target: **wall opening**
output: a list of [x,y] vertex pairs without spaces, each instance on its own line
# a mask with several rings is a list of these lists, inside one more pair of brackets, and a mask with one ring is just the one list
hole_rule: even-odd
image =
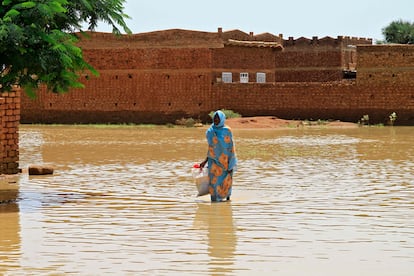
[[232,73],[230,72],[222,72],[222,82],[225,83],[232,83]]
[[257,72],[256,75],[256,82],[259,83],[266,83],[266,73],[261,72]]
[[240,74],[240,83],[248,83],[249,81],[249,74],[247,72],[243,72],[241,73]]

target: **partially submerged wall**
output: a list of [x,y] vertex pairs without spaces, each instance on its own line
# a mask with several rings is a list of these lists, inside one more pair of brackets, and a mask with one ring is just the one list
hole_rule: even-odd
[[211,72],[200,70],[159,71],[149,72],[134,70],[102,70],[99,78],[91,77],[87,82],[85,79],[86,89],[75,89],[67,94],[53,94],[43,89],[39,91],[37,99],[31,100],[25,94],[22,98],[22,123],[160,123],[173,122],[179,118],[201,113],[211,107],[206,107],[209,103],[209,92],[211,84]]
[[317,83],[284,83],[262,84],[234,84],[230,85],[216,84],[212,90],[212,97],[219,108],[231,109],[245,116],[272,115],[280,118],[293,119],[328,120],[332,119],[353,122],[357,122],[364,115],[369,115],[371,123],[387,123],[388,117],[392,112],[396,112],[398,116],[398,124],[414,125],[414,98],[403,89],[396,89],[392,86],[380,86],[375,89],[371,86],[358,86],[355,81],[341,81],[343,82]]
[[[75,89],[64,95],[57,95],[40,90],[37,100],[30,100],[24,95],[22,99],[22,123],[168,123],[184,117],[200,118],[206,120],[209,112],[219,108],[233,109],[245,116],[272,115],[290,119],[337,119],[356,122],[364,115],[369,115],[372,123],[385,123],[391,113],[396,112],[398,117],[396,124],[414,124],[413,58],[414,54],[413,46],[396,47],[364,45],[373,42],[366,39],[343,37],[334,38],[285,40],[283,53],[278,49],[276,41],[281,41],[281,36],[262,35],[270,40],[269,44],[254,43],[259,36],[238,31],[222,32],[215,34],[172,30],[164,32],[145,34],[147,38],[165,39],[155,42],[154,47],[142,37],[136,42],[133,37],[122,38],[104,43],[101,39],[107,39],[109,35],[96,35],[100,44],[95,47],[93,41],[84,42],[84,57],[101,72],[99,78],[83,75],[81,80],[86,84],[86,89]],[[355,69],[355,63],[358,72],[356,80],[343,80],[342,71],[346,69]],[[223,83],[219,80],[222,72],[232,72],[234,83]],[[255,75],[258,71],[266,73],[266,83],[256,83]],[[240,83],[239,75],[242,71],[249,73],[249,83]],[[128,46],[120,48],[115,47],[121,40]],[[223,39],[242,39],[238,41],[219,41]],[[203,34],[208,38],[203,47]],[[191,39],[194,39],[195,46],[191,47]]]
[[[414,92],[411,86],[382,86],[359,85],[354,81],[348,81],[324,83],[267,83],[263,84],[253,83],[244,84],[236,83],[211,83],[207,71],[193,74],[170,74],[169,79],[164,75],[149,75],[153,80],[144,80],[145,76],[133,75],[134,83],[128,85],[129,78],[125,75],[117,81],[120,86],[123,82],[123,91],[118,91],[104,88],[97,83],[104,83],[113,77],[109,75],[102,75],[100,80],[96,79],[96,84],[102,90],[74,91],[65,95],[58,95],[41,92],[38,99],[32,101],[25,96],[23,103],[25,107],[22,118],[22,123],[167,123],[183,117],[190,117],[208,120],[207,114],[211,111],[220,108],[231,109],[245,116],[271,115],[288,119],[334,119],[353,122],[357,122],[365,114],[369,115],[371,123],[387,123],[388,116],[395,111],[398,116],[397,124],[414,125]],[[145,91],[137,86],[141,79],[145,83],[153,83],[152,88]]]

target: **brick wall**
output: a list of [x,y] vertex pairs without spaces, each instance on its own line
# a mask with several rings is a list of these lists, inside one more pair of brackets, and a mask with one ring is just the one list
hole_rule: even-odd
[[90,48],[97,49],[119,49],[126,48],[130,49],[139,48],[167,48],[174,47],[185,48],[189,47],[194,48],[221,47],[223,43],[219,33],[194,31],[188,30],[172,29],[170,30],[158,31],[128,35],[115,36],[111,33],[90,32],[86,32],[86,37],[80,34],[77,36],[81,39],[78,44],[81,48],[86,49]]
[[[398,87],[402,84],[408,85],[406,84],[414,85],[414,45],[357,45],[357,55],[358,61],[357,65],[358,75],[358,83],[368,85],[394,85]],[[408,89],[412,92],[413,88]]]
[[351,53],[345,51],[340,40],[332,38],[319,39],[315,36],[313,39],[301,38],[294,40],[290,38],[284,41],[284,51],[277,53],[276,58],[275,81],[280,82],[313,82],[317,81],[322,82],[342,80],[342,70],[346,68],[344,59]]
[[338,81],[343,78],[343,70],[355,70],[356,58],[356,45],[372,45],[372,39],[339,36],[336,38],[327,37],[319,38],[315,36],[311,39],[302,37],[295,40],[293,37],[283,41],[284,51],[276,54],[276,58],[275,81],[280,82],[321,82]]
[[212,68],[229,69],[247,69],[274,70],[275,66],[275,53],[279,51],[272,48],[244,47],[236,46],[225,46],[227,47],[212,49]]
[[[184,117],[200,118],[206,120],[209,112],[219,108],[233,109],[245,116],[268,115],[294,119],[337,119],[356,122],[367,113],[373,122],[384,123],[392,112],[397,112],[398,117],[397,124],[414,124],[413,60],[414,54],[413,46],[392,47],[384,46],[348,46],[356,43],[369,44],[371,40],[345,37],[316,39],[290,39],[284,42],[285,50],[279,53],[276,48],[234,46],[217,43],[216,37],[223,37],[255,40],[255,36],[238,31],[220,33],[216,36],[208,34],[207,45],[201,48],[202,34],[174,30],[145,36],[166,40],[154,42],[156,47],[148,47],[149,41],[142,40],[136,41],[129,37],[124,39],[128,46],[124,48],[108,47],[119,44],[108,43],[94,47],[90,40],[84,50],[85,58],[100,71],[100,78],[83,75],[81,80],[86,84],[86,89],[74,89],[69,94],[57,95],[40,91],[35,101],[22,96],[22,123],[168,123]],[[342,69],[347,69],[349,64],[357,65],[358,72],[356,81],[342,80]],[[233,84],[220,83],[219,79],[223,71],[233,72]],[[263,84],[254,83],[256,72],[265,72],[267,83]],[[249,84],[239,84],[239,72],[249,72]],[[179,41],[183,36],[188,43],[193,38],[198,46],[186,45]],[[176,38],[178,47],[159,47],[159,45],[173,44]]]
[[163,69],[169,71],[179,69],[210,68],[211,66],[210,50],[206,48],[139,48],[137,49],[87,49],[83,51],[86,61],[93,65],[98,70],[141,70],[159,70]]
[[212,90],[212,95],[215,102],[214,109],[219,108],[231,109],[245,116],[270,115],[288,119],[320,119],[325,120],[334,119],[353,122],[357,122],[363,115],[368,114],[372,123],[387,123],[388,117],[392,112],[396,112],[398,116],[398,124],[414,125],[414,97],[408,92],[413,90],[408,86],[367,86],[357,85],[355,81],[342,81],[344,82],[316,83],[283,83],[261,84],[215,84]]
[[2,93],[0,96],[0,162],[0,174],[14,174],[19,172],[18,164],[19,157],[18,140],[18,129],[20,118],[20,92],[21,91],[17,90],[12,92],[6,93]]
[[67,94],[53,94],[43,89],[39,91],[37,98],[33,100],[24,95],[22,99],[22,123],[33,123],[37,122],[46,123],[129,123],[158,123],[173,122],[179,118],[197,114],[206,107],[209,98],[208,94],[211,84],[211,71],[200,70],[176,70],[168,71],[158,70],[149,72],[137,70],[104,70],[100,72],[100,77],[91,77],[88,81],[84,80],[86,89],[75,89]]
[[[211,111],[220,108],[230,109],[240,113],[244,116],[270,115],[288,119],[336,119],[346,121],[357,122],[363,115],[368,114],[372,123],[386,123],[389,115],[395,111],[398,116],[397,124],[404,125],[414,125],[414,92],[412,86],[408,85],[395,86],[391,85],[360,85],[355,81],[347,81],[323,83],[269,83],[263,84],[251,83],[245,84],[235,83],[229,84],[210,82],[208,72],[200,72],[193,74],[170,74],[168,79],[165,75],[154,75],[142,76],[143,84],[140,88],[137,81],[132,85],[126,85],[123,81],[128,81],[127,77],[118,80],[119,85],[123,84],[123,90],[108,89],[76,91],[63,95],[56,95],[44,92],[40,93],[39,98],[33,101],[24,96],[23,100],[22,123],[160,123],[173,122],[177,119],[184,117],[190,117],[208,120],[207,114]],[[101,78],[111,79],[112,75],[103,74]],[[97,79],[95,85],[105,82]],[[134,79],[141,79],[138,75]],[[87,85],[94,86],[94,82]],[[147,82],[147,88],[143,88]]]

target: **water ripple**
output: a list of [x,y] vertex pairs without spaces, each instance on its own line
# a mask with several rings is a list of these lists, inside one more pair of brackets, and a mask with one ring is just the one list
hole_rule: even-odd
[[253,273],[289,275],[348,275],[410,275],[414,273],[414,210],[413,146],[412,129],[362,129],[327,132],[240,131],[236,133],[239,162],[238,170],[235,174],[232,201],[218,204],[210,203],[208,196],[197,198],[190,170],[193,163],[201,161],[205,157],[204,130],[174,129],[109,128],[59,127],[59,131],[52,127],[23,127],[21,138],[21,165],[42,162],[55,166],[54,176],[20,176],[16,212],[0,212],[0,218],[9,223],[0,232],[0,274],[9,275],[91,274],[198,275],[249,275]]

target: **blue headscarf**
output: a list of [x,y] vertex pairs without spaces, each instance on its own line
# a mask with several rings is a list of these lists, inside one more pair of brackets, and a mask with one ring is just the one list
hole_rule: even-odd
[[[224,127],[226,119],[226,117],[224,113],[220,110],[219,110],[215,112],[214,112],[213,116],[213,120],[212,127],[216,129],[218,129]],[[218,115],[220,120],[219,124],[217,125],[214,124],[214,119],[216,115]]]

